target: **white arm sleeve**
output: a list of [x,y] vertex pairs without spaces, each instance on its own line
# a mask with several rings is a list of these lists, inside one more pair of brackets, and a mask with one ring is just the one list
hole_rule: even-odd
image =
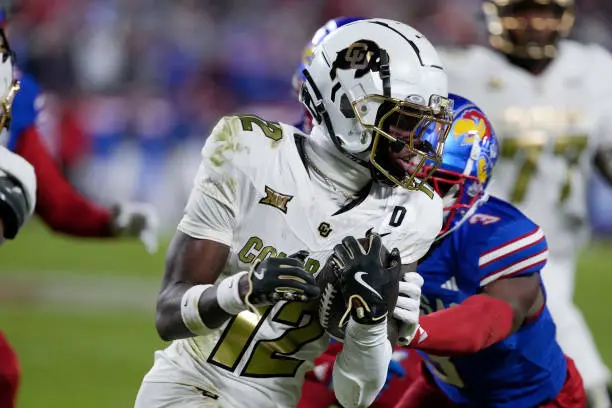
[[338,401],[346,408],[368,407],[372,404],[384,385],[392,353],[392,348],[387,336],[387,321],[374,325],[364,325],[354,322],[351,318],[347,326],[343,348],[336,359],[333,370],[333,386]]
[[25,195],[28,206],[29,214],[32,214],[36,205],[36,193],[37,185],[35,171],[31,164],[17,154],[13,153],[4,147],[0,146],[0,171],[18,180]]

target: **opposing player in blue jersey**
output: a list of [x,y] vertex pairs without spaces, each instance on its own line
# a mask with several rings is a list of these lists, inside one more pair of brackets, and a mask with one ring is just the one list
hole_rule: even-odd
[[[416,348],[426,363],[412,383],[397,382],[374,404],[378,407],[412,408],[496,407],[511,408],[583,408],[587,402],[581,378],[573,362],[564,355],[555,339],[555,327],[545,302],[547,298],[538,273],[546,263],[547,245],[543,231],[512,205],[485,193],[498,153],[497,139],[489,122],[482,111],[468,100],[455,95],[449,95],[454,102],[454,122],[446,143],[442,164],[432,179],[433,186],[445,203],[446,222],[437,242],[426,257],[419,263],[418,271],[424,278],[421,301],[422,316],[417,336],[408,347],[413,354]],[[324,367],[332,365],[334,352],[331,347],[321,359],[318,372],[304,385],[314,392],[313,377],[326,378]],[[333,399],[326,395],[326,405],[317,405],[315,400],[325,400],[321,396],[313,397],[310,393],[301,400],[302,407],[328,407]],[[394,401],[399,386],[405,393],[399,402]],[[406,362],[406,368],[416,360],[412,356]],[[397,306],[403,306],[401,294]]]
[[450,95],[454,102],[454,116],[453,127],[445,145],[443,162],[432,179],[433,186],[445,203],[445,224],[437,242],[427,256],[419,262],[418,271],[424,279],[422,291],[420,329],[408,347],[418,349],[425,362],[422,374],[410,387],[397,407],[486,407],[521,408],[544,407],[583,408],[586,402],[582,381],[572,361],[565,357],[555,339],[555,326],[546,305],[546,294],[540,278],[540,271],[546,263],[548,249],[543,231],[511,204],[486,194],[485,190],[498,155],[498,143],[489,121],[478,107],[462,97]]
[[[453,407],[457,406],[546,407],[584,407],[584,393],[581,379],[572,361],[566,359],[555,341],[555,328],[545,304],[545,293],[540,283],[539,272],[546,262],[546,242],[543,231],[511,205],[484,193],[497,157],[497,141],[490,124],[480,109],[461,97],[453,96],[455,103],[454,125],[446,144],[443,163],[434,182],[436,190],[446,201],[446,224],[435,247],[417,270],[425,277],[422,302],[423,316],[419,339],[410,347],[423,350],[428,367],[422,372],[416,369],[416,375],[421,375],[408,391],[400,404],[395,404],[415,375],[413,367],[420,359],[413,355],[401,363],[411,373],[407,379],[391,382],[391,387],[374,403],[375,407]],[[334,403],[333,392],[329,390],[331,366],[340,345],[335,344],[317,360],[315,370],[307,376],[299,407],[327,407]],[[316,45],[337,28],[359,18],[343,17],[329,21],[319,29],[304,50],[302,61],[293,78],[294,91],[298,92],[303,78],[301,71]],[[301,128],[309,132],[309,118],[306,113]],[[461,306],[446,310],[451,304]]]

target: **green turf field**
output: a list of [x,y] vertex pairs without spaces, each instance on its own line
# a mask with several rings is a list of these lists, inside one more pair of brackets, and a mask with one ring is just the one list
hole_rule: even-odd
[[[21,408],[116,408],[131,407],[141,378],[152,364],[152,351],[164,344],[157,338],[154,328],[153,302],[163,268],[164,250],[153,256],[148,255],[140,245],[131,242],[77,241],[53,236],[38,224],[31,224],[14,243],[9,243],[0,249],[0,326],[19,352],[23,371],[23,381],[19,399]],[[579,276],[577,299],[594,331],[597,341],[608,364],[612,366],[612,332],[609,328],[609,312],[612,308],[612,244],[599,243],[592,246],[583,256]]]

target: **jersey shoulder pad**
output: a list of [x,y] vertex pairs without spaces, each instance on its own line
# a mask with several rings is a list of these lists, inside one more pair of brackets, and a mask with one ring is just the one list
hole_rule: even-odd
[[544,232],[541,228],[511,204],[492,196],[476,213],[468,219],[466,227],[471,230],[467,237],[483,237],[474,243],[473,250],[478,252],[478,264],[481,286],[484,286],[498,279],[530,274],[541,270],[547,262],[548,248]]
[[299,131],[291,126],[271,121],[267,121],[255,115],[242,115],[238,116],[227,116],[220,119],[205,142],[202,152],[204,162],[215,168],[225,168],[232,167],[247,172],[265,163],[270,163],[271,159],[282,152],[288,141],[293,140],[293,133]]
[[389,215],[387,224],[392,228],[392,232],[388,235],[389,241],[384,243],[391,248],[397,247],[400,251],[403,264],[412,264],[425,256],[441,229],[443,221],[443,204],[441,198],[436,194],[431,196],[421,191],[410,191],[397,187],[391,190],[394,196],[392,201],[395,205]]
[[17,137],[28,127],[35,124],[38,114],[42,108],[43,100],[42,101],[41,89],[35,80],[30,76],[26,74],[19,75],[20,89],[17,93],[14,99],[11,112],[12,116],[10,128],[10,136],[8,146],[12,151],[15,147]]

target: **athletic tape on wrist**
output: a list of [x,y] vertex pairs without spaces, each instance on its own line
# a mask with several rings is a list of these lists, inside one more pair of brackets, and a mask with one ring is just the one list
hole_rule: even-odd
[[184,324],[190,332],[196,335],[205,335],[211,332],[210,328],[206,326],[201,317],[199,310],[199,301],[203,293],[214,285],[208,284],[203,285],[197,285],[190,288],[183,294],[181,301],[181,316]]
[[217,289],[217,302],[222,309],[229,314],[236,315],[248,308],[240,296],[239,289],[239,279],[249,272],[244,271],[226,278],[219,283]]

